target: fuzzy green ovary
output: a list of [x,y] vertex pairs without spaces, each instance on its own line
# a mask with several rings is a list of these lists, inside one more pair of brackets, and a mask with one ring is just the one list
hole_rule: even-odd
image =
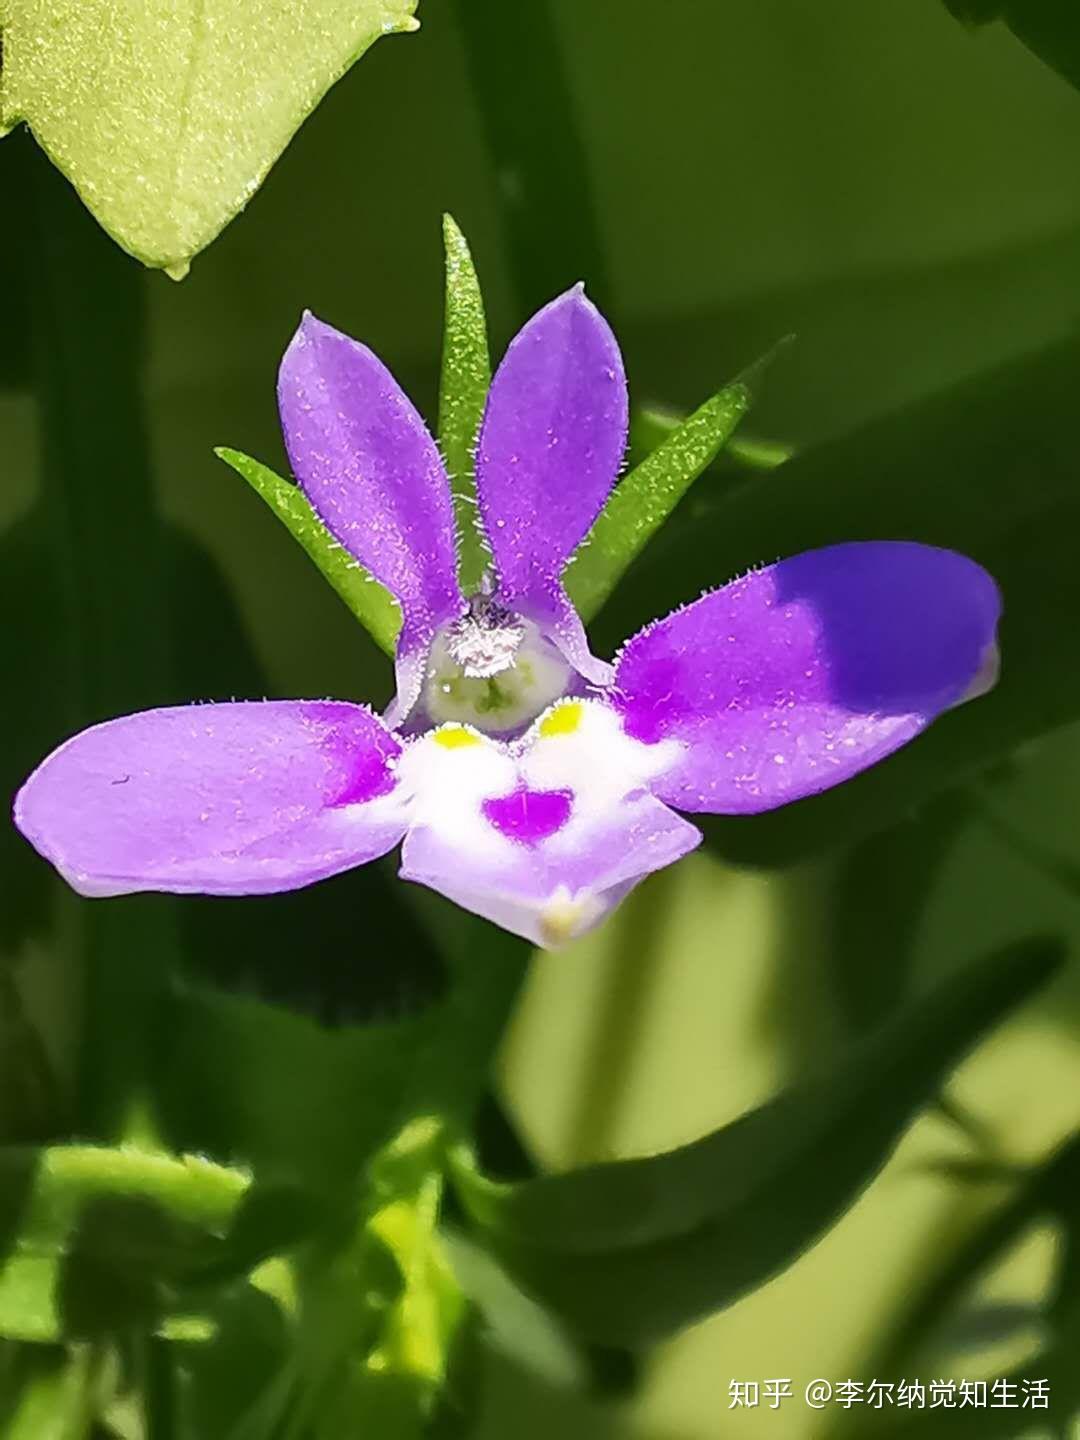
[[435,641],[423,701],[429,715],[434,723],[456,722],[470,725],[483,732],[499,735],[523,728],[564,692],[570,670],[553,649],[537,638],[529,638],[522,647],[514,664],[495,676],[476,678],[466,676],[448,654],[441,640]]
[[509,672],[504,672],[509,678],[509,686],[502,683],[503,677],[473,678],[459,675],[443,684],[443,691],[452,704],[473,708],[477,714],[495,717],[515,709],[520,703],[521,695],[514,692],[530,690],[535,684],[535,670],[528,661],[522,661]]

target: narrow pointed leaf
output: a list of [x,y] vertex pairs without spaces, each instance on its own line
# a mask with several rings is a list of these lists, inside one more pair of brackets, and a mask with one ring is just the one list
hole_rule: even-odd
[[474,470],[474,450],[491,376],[485,315],[480,285],[466,240],[450,215],[443,219],[446,273],[444,334],[439,397],[438,437],[454,495],[459,547],[459,575],[465,594],[475,591],[488,561],[478,526]]
[[751,387],[743,380],[737,380],[703,403],[617,485],[565,573],[565,586],[576,608],[586,622],[600,609],[629,565],[663,524],[693,482],[714,459],[748,409],[752,398]]
[[841,1057],[835,1067],[696,1143],[654,1157],[604,1164],[504,1188],[464,1179],[463,1198],[504,1262],[532,1294],[582,1334],[609,1343],[639,1344],[659,1338],[724,1306],[785,1268],[837,1218],[879,1170],[902,1132],[975,1042],[1052,975],[1062,962],[1064,947],[1054,940],[1014,944],[963,970]]
[[78,191],[100,224],[133,256],[178,276],[249,200],[300,124],[328,90],[381,34],[416,28],[414,0],[153,0],[119,5],[110,0],[4,0],[1,14],[4,44],[0,126],[26,121],[44,149]]
[[254,459],[227,447],[220,447],[214,452],[245,479],[286,527],[354,615],[383,650],[392,655],[401,620],[398,608],[384,587],[374,580],[328,532],[300,489]]
[[[788,443],[758,436],[752,437],[744,433],[733,433],[722,448],[722,456],[731,471],[769,471],[791,459],[796,452],[795,447]],[[647,407],[633,411],[630,419],[629,453],[632,464],[642,460],[672,435],[684,421],[686,415],[662,409]]]

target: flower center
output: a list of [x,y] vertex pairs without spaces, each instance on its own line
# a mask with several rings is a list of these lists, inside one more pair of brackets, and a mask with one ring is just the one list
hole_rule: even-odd
[[473,596],[467,614],[438,633],[431,649],[422,701],[432,723],[459,722],[493,735],[506,735],[525,727],[554,700],[564,695],[572,671],[557,649],[543,638],[535,625],[510,611],[489,595]]

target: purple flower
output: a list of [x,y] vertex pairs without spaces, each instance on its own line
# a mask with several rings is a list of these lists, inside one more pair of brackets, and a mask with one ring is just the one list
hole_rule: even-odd
[[82,895],[101,896],[147,890],[237,895],[294,889],[377,858],[404,841],[401,873],[534,942],[554,946],[591,927],[646,875],[692,851],[702,836],[678,811],[749,814],[830,788],[892,753],[943,711],[994,683],[999,596],[991,578],[967,557],[910,542],[850,543],[814,551],[745,575],[647,627],[626,643],[613,666],[593,656],[561,578],[602,507],[624,457],[628,398],[620,352],[608,326],[579,286],[542,309],[514,339],[493,381],[476,451],[479,513],[493,563],[481,593],[464,598],[458,585],[453,507],[443,462],[419,415],[386,368],[366,347],[306,315],[280,366],[279,402],[292,469],[330,533],[395,596],[402,610],[395,700],[384,719],[356,704],[326,701],[227,703],[155,710],[107,722],[74,737],[46,759],[18,794],[14,818],[25,836]]

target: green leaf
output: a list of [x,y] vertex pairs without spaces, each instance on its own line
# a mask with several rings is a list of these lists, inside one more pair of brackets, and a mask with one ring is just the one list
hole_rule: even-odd
[[963,23],[973,26],[986,24],[1000,17],[1005,0],[945,0],[946,7],[952,15]]
[[485,315],[479,282],[466,240],[450,215],[444,215],[443,228],[446,264],[445,319],[439,398],[438,437],[454,495],[458,534],[460,582],[466,595],[476,591],[488,559],[479,528],[476,501],[473,454],[491,377]]
[[70,1352],[54,1347],[10,1347],[0,1392],[0,1432],[6,1440],[89,1440],[94,1431],[94,1420],[103,1387],[100,1376],[101,1359],[85,1346]]
[[[744,433],[730,435],[722,449],[722,456],[731,471],[770,470],[792,458],[796,447],[784,442],[758,437],[750,437]],[[686,415],[653,407],[642,407],[631,412],[628,452],[633,464],[645,458],[673,434],[684,421]]]
[[300,124],[328,90],[381,34],[416,28],[414,0],[151,0],[119,6],[108,0],[3,0],[0,11],[4,42],[0,125],[24,121],[106,230],[132,255],[179,278],[192,260],[248,202]]
[[572,601],[586,623],[599,610],[629,566],[667,519],[695,479],[709,466],[750,406],[753,393],[747,379],[738,379],[718,392],[688,417],[617,485],[566,572],[565,585]]
[[[1001,1204],[988,1212],[950,1255],[932,1257],[926,1266],[913,1265],[913,1274],[928,1273],[929,1279],[907,1299],[902,1314],[875,1352],[867,1356],[867,1372],[889,1379],[916,1372],[943,1357],[927,1354],[927,1337],[933,1337],[939,1347],[958,1315],[971,1314],[971,1300],[978,1285],[1037,1222],[1056,1221],[1065,1233],[1058,1247],[1057,1275],[1050,1292],[1070,1302],[1076,1293],[1069,1270],[1076,1257],[1075,1245],[1080,1217],[1080,1135],[1072,1135],[1033,1170],[1021,1171]],[[1049,1341],[1040,1354],[1024,1362],[1023,1374],[1040,1377],[1064,1360],[1061,1350],[1073,1357],[1076,1350],[1069,1333],[1077,1320],[1069,1305],[1051,1303],[1042,1317]],[[881,1437],[910,1433],[907,1424],[889,1425],[883,1413],[871,1433]],[[1066,1367],[1072,1389],[1080,1402],[1074,1360]],[[1015,1433],[1007,1427],[1000,1431],[988,1427],[972,1429],[977,1436]],[[910,1432],[929,1436],[939,1432],[925,1419],[925,1427]],[[998,1184],[1017,1177],[991,1173],[984,1178]],[[1056,1412],[1062,1397],[1060,1387],[1053,1386],[1051,1400]]]
[[1075,87],[1080,89],[1080,13],[1074,3],[1064,3],[1060,0],[1004,0],[1000,7],[1009,27],[1021,42],[1046,64],[1055,70]]
[[399,609],[385,588],[373,579],[331,535],[310,505],[299,487],[287,481],[258,461],[227,447],[218,447],[214,452],[245,479],[284,525],[313,561],[347,606],[383,650],[392,655],[401,622]]
[[48,1343],[67,1335],[80,1337],[119,1327],[136,1315],[152,1317],[158,1304],[158,1283],[192,1273],[219,1251],[251,1182],[247,1174],[191,1156],[177,1158],[133,1149],[70,1145],[38,1150],[0,1150],[0,1337]]
[[663,1155],[605,1164],[503,1188],[459,1174],[463,1200],[503,1261],[531,1293],[582,1334],[609,1343],[638,1344],[655,1340],[732,1302],[788,1265],[848,1206],[879,1169],[904,1129],[975,1041],[1059,969],[1065,948],[1056,941],[1035,940],[1008,947],[958,973],[844,1055],[831,1071],[796,1087],[702,1140]]
[[556,1319],[523,1292],[490,1252],[486,1251],[456,1229],[443,1229],[443,1244],[460,1287],[483,1316],[483,1335],[488,1346],[560,1390],[584,1390],[588,1376],[580,1349],[566,1336]]
[[1016,37],[1035,55],[1076,87],[1080,89],[1080,13],[1070,0],[945,0],[946,7],[955,18],[965,25],[977,27],[996,20],[1003,20]]

